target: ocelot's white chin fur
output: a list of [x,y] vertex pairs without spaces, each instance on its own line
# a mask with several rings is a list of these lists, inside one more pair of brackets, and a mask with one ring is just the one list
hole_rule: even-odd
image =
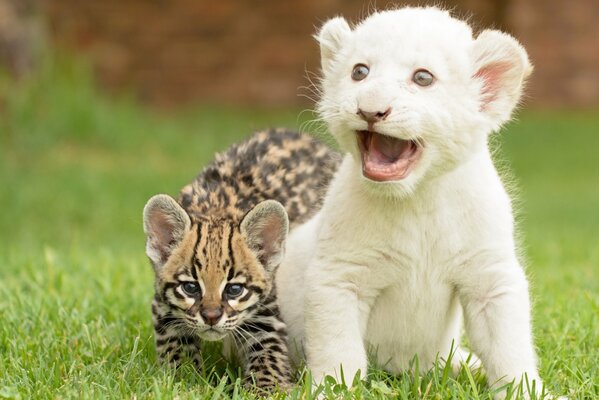
[[[541,388],[532,341],[527,278],[518,261],[510,199],[493,164],[487,144],[487,137],[509,119],[521,95],[524,82],[532,69],[525,50],[514,38],[498,31],[486,30],[474,37],[468,24],[437,8],[407,8],[375,13],[352,27],[340,16],[327,21],[317,35],[321,51],[322,95],[317,108],[342,149],[348,153],[328,191],[322,210],[313,219],[291,232],[287,245],[287,253],[277,276],[280,307],[289,330],[291,343],[299,344],[317,383],[327,374],[339,378],[342,369],[347,383],[359,371],[365,376],[369,349],[377,349],[372,363],[395,374],[408,369],[415,355],[424,369],[432,366],[438,358],[447,359],[451,349],[460,344],[462,325],[466,330],[470,344],[486,370],[489,384],[499,387],[508,381],[537,380],[536,387]],[[467,358],[468,352],[458,347],[452,361],[456,368]]]
[[219,328],[208,328],[208,329],[201,331],[198,333],[201,339],[208,341],[217,341],[221,340],[228,335],[228,332]]

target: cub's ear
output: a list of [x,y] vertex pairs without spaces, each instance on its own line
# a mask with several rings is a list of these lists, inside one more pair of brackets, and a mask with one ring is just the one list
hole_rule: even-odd
[[471,56],[474,63],[474,79],[481,80],[481,111],[489,117],[494,125],[493,130],[497,129],[510,118],[511,113],[518,103],[522,94],[525,81],[532,72],[533,68],[524,49],[516,39],[509,35],[496,30],[486,30],[478,35],[471,50]]
[[145,206],[143,212],[143,219],[144,231],[147,237],[146,248],[146,254],[150,259],[156,270],[162,268],[176,246],[181,240],[186,232],[190,230],[191,224],[189,216],[185,211],[174,199],[167,195],[161,194],[152,197]]
[[279,202],[272,200],[266,200],[257,205],[245,215],[240,225],[240,232],[244,235],[249,247],[258,257],[258,258],[267,271],[271,272],[275,270],[281,262],[284,254],[285,243],[288,231],[288,217],[284,208]]
[[329,70],[336,54],[341,48],[344,42],[351,34],[351,29],[346,20],[341,17],[335,17],[326,22],[315,36],[316,40],[319,41],[321,57],[321,66],[324,72]]

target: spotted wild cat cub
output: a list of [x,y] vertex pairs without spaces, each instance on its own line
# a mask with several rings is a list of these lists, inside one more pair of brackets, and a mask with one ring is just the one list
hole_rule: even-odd
[[291,375],[288,358],[286,326],[280,318],[274,282],[274,273],[282,259],[289,225],[293,226],[308,219],[320,208],[325,190],[339,163],[339,156],[309,136],[283,130],[271,130],[257,133],[249,139],[221,154],[197,176],[193,182],[182,189],[179,202],[164,194],[153,196],[144,207],[144,228],[147,238],[146,252],[155,270],[155,296],[152,306],[157,352],[161,360],[174,365],[186,358],[200,365],[202,341],[226,340],[226,347],[234,351],[243,364],[243,369],[248,381],[261,388],[291,385]]

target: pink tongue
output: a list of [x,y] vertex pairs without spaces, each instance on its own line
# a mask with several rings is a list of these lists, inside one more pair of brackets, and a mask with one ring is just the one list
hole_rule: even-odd
[[379,134],[371,134],[370,139],[369,152],[368,157],[373,161],[381,163],[394,163],[399,159],[404,151],[409,146],[409,142]]

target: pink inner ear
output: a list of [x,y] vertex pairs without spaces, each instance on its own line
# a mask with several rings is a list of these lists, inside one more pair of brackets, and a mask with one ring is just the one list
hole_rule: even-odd
[[152,229],[152,233],[154,237],[154,244],[161,253],[161,257],[165,262],[168,257],[168,247],[173,244],[174,238],[173,234],[174,226],[173,222],[165,215],[160,211],[155,211],[151,213],[150,222]]
[[162,212],[158,211],[153,211],[150,217],[150,222],[154,234],[157,238],[159,242],[163,243],[167,243],[171,240],[171,236],[172,223],[168,219]]
[[481,111],[486,110],[488,105],[493,102],[497,98],[502,86],[502,80],[506,72],[510,71],[511,65],[509,62],[496,62],[484,66],[475,73],[474,77],[482,79],[484,83],[482,88],[481,95],[482,100]]
[[282,230],[281,220],[276,216],[268,216],[261,221],[258,227],[258,231],[254,233],[257,235],[258,240],[256,244],[259,250],[259,259],[262,264],[266,266],[273,255],[281,250],[281,244],[283,237],[281,236]]
[[271,251],[272,251],[272,247],[277,245],[280,240],[281,228],[281,224],[279,218],[271,216],[265,220],[262,228],[261,235],[262,240],[265,245],[264,247]]

